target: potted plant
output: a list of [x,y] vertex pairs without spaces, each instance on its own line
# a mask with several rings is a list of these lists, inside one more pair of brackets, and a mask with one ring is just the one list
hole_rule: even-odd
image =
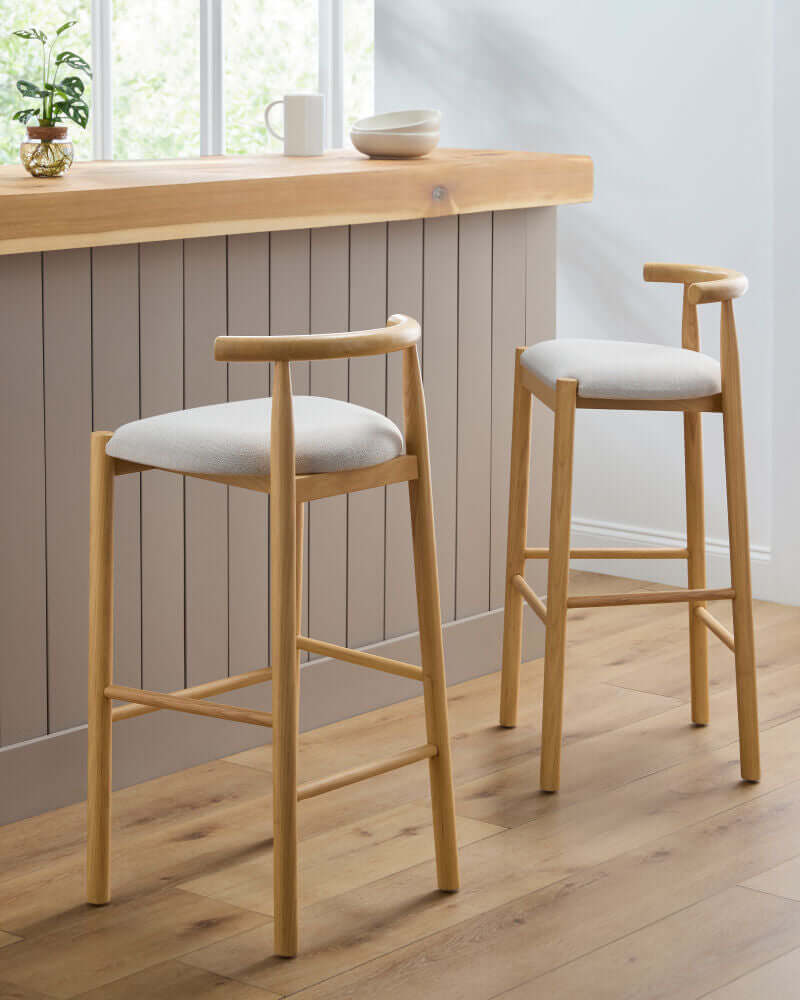
[[[91,69],[86,60],[70,50],[64,50],[54,55],[54,48],[59,38],[76,24],[77,20],[68,20],[58,28],[51,42],[41,29],[27,28],[14,31],[15,36],[40,43],[42,47],[42,71],[41,84],[22,79],[17,81],[17,89],[23,97],[36,99],[36,106],[20,109],[11,118],[27,125],[27,137],[20,145],[21,161],[28,172],[35,177],[53,177],[62,175],[68,171],[74,159],[74,147],[68,136],[68,126],[58,124],[69,119],[85,129],[89,116],[89,106],[84,98],[85,84],[79,75],[58,76],[68,68],[91,78]],[[38,125],[27,124],[32,118],[38,120]]]

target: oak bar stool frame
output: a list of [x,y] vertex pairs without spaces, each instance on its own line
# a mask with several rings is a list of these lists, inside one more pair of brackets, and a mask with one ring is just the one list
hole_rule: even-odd
[[[395,314],[382,329],[352,333],[263,337],[219,337],[214,343],[216,361],[274,363],[269,476],[198,476],[207,479],[271,494],[270,531],[271,611],[271,669],[261,669],[165,694],[113,684],[113,478],[155,467],[110,457],[105,451],[112,434],[98,431],[91,436],[91,468],[87,862],[87,899],[98,906],[110,901],[111,723],[164,708],[273,728],[274,951],[289,958],[298,951],[297,802],[426,759],[429,766],[438,885],[445,892],[459,889],[453,788],[425,402],[416,345],[421,335],[417,321]],[[303,506],[309,500],[408,481],[422,667],[300,636]],[[395,756],[300,786],[297,779],[297,748],[299,732],[299,652],[304,650],[420,681],[423,686],[427,742]],[[381,464],[331,473],[296,475],[291,362],[360,357],[402,351],[405,453]],[[205,698],[273,679],[273,712],[269,713],[209,702]],[[114,699],[130,703],[112,708]]]
[[[748,781],[759,781],[760,765],[740,369],[732,300],[747,292],[747,277],[733,270],[653,262],[644,266],[645,281],[683,283],[682,349],[700,350],[697,305],[721,302],[720,347],[721,391],[707,396],[657,399],[589,398],[580,395],[577,378],[556,378],[554,390],[520,363],[525,348],[517,348],[514,391],[500,716],[500,725],[513,728],[517,722],[523,598],[546,626],[540,785],[544,791],[558,791],[560,780],[566,623],[568,609],[688,601],[692,721],[701,726],[709,723],[707,627],[734,653],[735,659],[741,777]],[[580,409],[662,410],[683,411],[687,525],[686,548],[569,549],[575,410]],[[686,559],[689,568],[687,589],[570,597],[567,593],[569,558],[651,558]],[[722,413],[723,425],[732,586],[718,589],[706,588],[701,413]],[[554,431],[549,548],[528,548],[526,538],[530,456],[532,395],[554,410]],[[527,559],[549,559],[546,604],[533,591],[523,577]],[[732,600],[733,633],[707,611],[707,600]]]

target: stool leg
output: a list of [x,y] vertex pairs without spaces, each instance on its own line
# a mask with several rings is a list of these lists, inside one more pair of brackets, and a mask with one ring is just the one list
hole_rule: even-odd
[[[684,412],[684,435],[688,574],[688,588],[701,589],[706,587],[704,505],[703,464],[701,416],[700,412]],[[699,607],[705,607],[705,601],[688,604],[690,651],[691,701],[692,721],[698,725],[707,725],[709,721],[708,639],[706,625],[696,617],[695,610]]]
[[296,536],[298,513],[296,502],[294,459],[294,437],[291,404],[291,383],[288,362],[279,362],[274,369],[271,438],[271,500],[270,521],[273,724],[274,894],[274,950],[277,955],[292,958],[298,951],[297,800],[297,752],[299,717],[297,653],[297,559]]
[[570,379],[558,379],[556,386],[553,465],[551,497],[544,678],[540,785],[544,791],[557,791],[560,784],[560,762],[562,731],[563,698],[570,532],[574,430],[577,389],[577,381]]
[[754,636],[750,571],[750,555],[740,374],[732,307],[731,302],[722,302],[721,364],[723,383],[723,423],[732,586],[735,592],[733,602],[733,616],[741,776],[745,781],[760,781],[760,762]]
[[441,891],[458,891],[459,878],[452,765],[449,733],[437,561],[425,407],[416,348],[404,350],[403,366],[406,444],[408,453],[417,455],[418,478],[409,482],[409,494],[423,680],[427,741],[437,747],[438,754],[429,760],[429,769],[438,883]]
[[[302,629],[303,589],[304,529],[305,504],[299,503],[296,508],[296,623],[298,634]],[[298,673],[298,686],[299,684],[299,671],[302,652],[298,647],[296,658]]]
[[98,905],[110,902],[110,827],[111,801],[112,701],[104,695],[105,687],[112,683],[113,659],[113,509],[114,481],[113,460],[106,455],[105,449],[111,434],[104,432],[96,432],[91,435],[90,500],[88,732],[87,839],[87,902]]
[[523,597],[511,583],[514,576],[525,574],[525,549],[527,533],[532,398],[530,393],[522,384],[520,378],[520,347],[516,355],[510,471],[508,528],[500,709],[500,726],[514,727],[517,723],[523,616]]

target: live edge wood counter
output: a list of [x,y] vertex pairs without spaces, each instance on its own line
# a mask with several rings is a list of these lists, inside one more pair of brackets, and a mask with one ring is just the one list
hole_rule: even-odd
[[76,163],[65,178],[36,180],[16,166],[0,167],[0,250],[2,254],[221,235],[424,218],[498,210],[587,202],[592,198],[593,168],[589,157],[526,152],[438,149],[428,156],[411,160],[371,160],[352,150],[332,151],[321,157],[288,157],[272,154],[243,157],[207,157],[185,160]]
[[[394,311],[420,318],[448,682],[458,682],[499,668],[515,348],[555,336],[556,207],[592,198],[592,163],[585,157],[516,152],[439,150],[415,161],[371,161],[351,151],[306,159],[270,155],[161,162],[77,163],[63,180],[33,180],[17,166],[0,167],[0,343],[8,362],[0,366],[0,422],[5,475],[0,490],[0,824],[85,797],[89,434],[157,413],[268,395],[268,366],[214,362],[214,338],[332,332],[380,327]],[[115,684],[165,693],[267,668],[268,504],[265,495],[153,471],[119,477],[115,489]],[[302,633],[316,640],[302,669],[301,728],[309,729],[416,695],[415,681],[330,659],[329,644],[364,649],[391,660],[419,662],[407,487],[399,484],[342,497],[312,498],[307,506]],[[266,739],[263,729],[156,711],[132,720],[114,733],[114,774],[118,787],[240,750]],[[401,358],[299,362],[292,375],[295,393],[337,397],[403,421]],[[249,711],[270,712],[269,682],[237,691],[230,699]],[[528,537],[535,546],[546,541],[547,496],[532,497]],[[543,626],[532,614],[525,624],[525,658],[541,655]],[[550,463],[539,444],[553,437],[545,423],[535,434],[534,461]],[[540,559],[527,577],[535,591],[545,587]]]

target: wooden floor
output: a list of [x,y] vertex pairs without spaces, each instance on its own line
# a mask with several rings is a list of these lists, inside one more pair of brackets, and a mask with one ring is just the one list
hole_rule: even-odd
[[[704,729],[689,725],[686,608],[678,605],[577,611],[570,613],[562,793],[554,797],[537,792],[542,663],[524,667],[520,727],[497,729],[498,674],[450,688],[463,888],[458,895],[439,895],[435,883],[425,765],[420,764],[301,804],[302,955],[293,961],[271,958],[270,755],[265,748],[122,790],[115,798],[112,905],[94,909],[83,904],[83,806],[75,806],[0,829],[0,998],[35,1000],[51,997],[263,1000],[268,997],[473,1000],[547,998],[713,998],[717,1000],[800,996],[800,610],[761,603],[756,612],[764,778],[757,786],[738,782],[733,662],[730,653],[711,636],[712,724]],[[422,708],[416,699],[310,733],[301,742],[301,777],[308,780],[423,741]],[[629,582],[578,573],[572,591],[628,590]]]

